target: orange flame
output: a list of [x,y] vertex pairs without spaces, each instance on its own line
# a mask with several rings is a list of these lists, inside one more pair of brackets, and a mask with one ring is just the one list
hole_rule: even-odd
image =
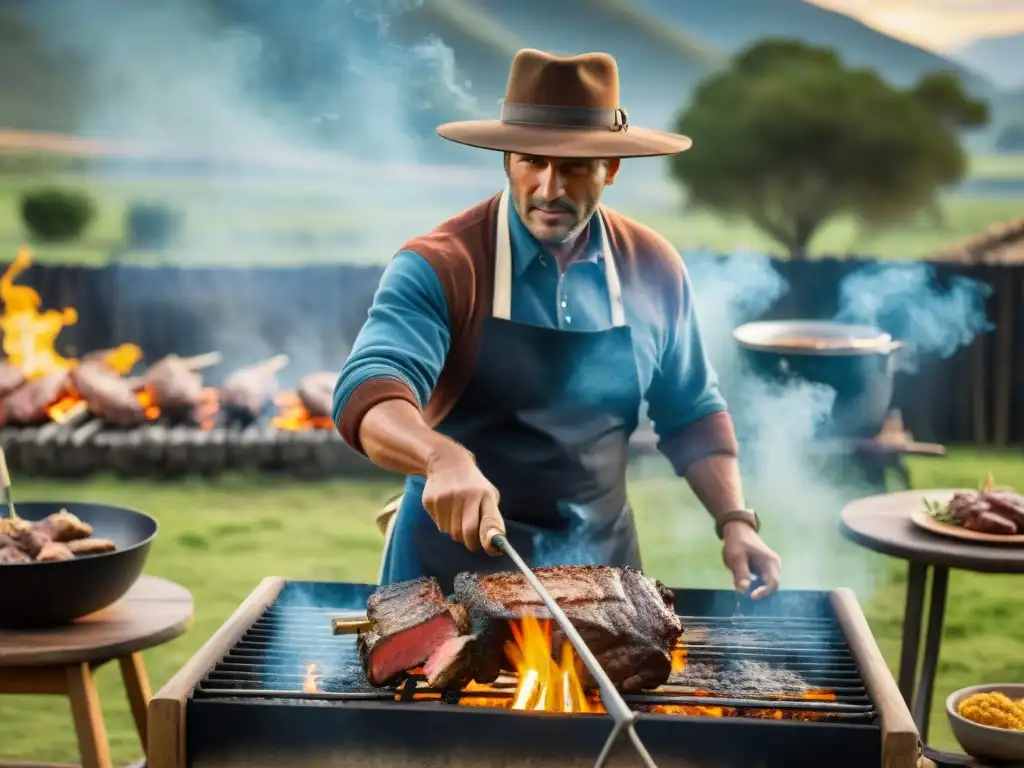
[[273,426],[278,429],[290,431],[300,431],[316,429],[333,429],[334,426],[330,418],[313,416],[307,410],[296,392],[282,392],[275,397],[275,404],[279,410],[279,414],[272,419]]
[[584,691],[572,646],[568,641],[562,643],[560,657],[557,661],[552,657],[551,626],[550,620],[542,622],[532,615],[527,615],[519,622],[510,624],[514,640],[506,644],[506,655],[517,671],[518,683],[512,700],[511,709],[568,713],[594,711],[594,707]]
[[318,691],[316,676],[316,670],[317,666],[315,663],[311,663],[306,666],[305,673],[305,677],[303,685],[303,691],[306,693],[317,693]]
[[[61,310],[41,310],[42,298],[31,286],[14,285],[14,280],[23,274],[32,263],[32,252],[27,246],[21,246],[10,266],[0,279],[0,301],[4,305],[0,317],[0,330],[3,334],[3,350],[9,362],[19,368],[28,380],[36,380],[48,375],[68,371],[77,364],[77,360],[63,357],[56,352],[56,341],[62,329],[77,323],[79,316],[76,308],[66,307]],[[141,348],[133,344],[123,344],[106,355],[105,362],[121,375],[127,374],[142,358]],[[52,420],[63,423],[80,404],[81,398],[70,392],[50,406],[47,413]],[[138,397],[149,419],[156,418],[160,413],[146,393],[139,393]]]

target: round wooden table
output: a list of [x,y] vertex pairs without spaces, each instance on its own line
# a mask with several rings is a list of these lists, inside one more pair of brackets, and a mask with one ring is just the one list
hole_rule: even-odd
[[68,626],[51,629],[20,631],[0,630],[0,694],[56,694],[69,696],[83,768],[112,768],[108,739],[93,675],[95,669],[114,658],[118,661],[134,721],[144,750],[147,743],[147,710],[151,692],[141,652],[172,640],[184,634],[191,626],[194,614],[194,602],[188,590],[170,581],[143,575],[121,600],[109,607],[81,619]]
[[[910,520],[910,513],[921,508],[924,491],[902,491],[859,499],[846,506],[841,513],[841,530],[844,537],[868,549],[908,561],[909,568],[898,682],[899,690],[912,710],[923,743],[927,743],[928,727],[945,614],[950,569],[999,574],[1024,574],[1024,547],[1012,545],[978,544],[922,530]],[[933,572],[923,659],[915,696],[914,692],[924,606],[929,571]],[[952,494],[954,490],[929,490],[928,495]]]

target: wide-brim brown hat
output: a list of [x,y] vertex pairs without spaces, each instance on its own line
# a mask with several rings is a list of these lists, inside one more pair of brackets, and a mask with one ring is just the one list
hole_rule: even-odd
[[473,147],[549,157],[641,157],[677,154],[691,148],[692,142],[687,136],[630,125],[625,109],[620,104],[618,68],[614,57],[603,53],[591,53],[570,57],[558,57],[535,49],[523,49],[516,54],[512,63],[500,119],[451,122],[439,126],[436,131],[442,138]]

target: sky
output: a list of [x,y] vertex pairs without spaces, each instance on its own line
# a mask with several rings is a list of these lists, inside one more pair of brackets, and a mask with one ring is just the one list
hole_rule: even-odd
[[814,4],[845,13],[885,33],[936,51],[949,51],[982,36],[1024,32],[1024,0],[808,0]]

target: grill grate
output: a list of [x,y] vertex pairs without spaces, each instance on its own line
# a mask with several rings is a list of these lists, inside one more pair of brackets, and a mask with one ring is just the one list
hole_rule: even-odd
[[[685,666],[658,690],[623,697],[638,712],[684,715],[717,714],[709,708],[723,708],[729,716],[869,723],[875,721],[876,713],[843,634],[833,616],[724,616],[680,615],[686,630],[680,647],[685,656]],[[376,688],[366,682],[359,667],[354,635],[332,635],[331,618],[360,616],[351,603],[341,608],[279,602],[272,604],[202,680],[193,693],[193,699],[280,699],[303,703],[358,701],[440,701],[454,705],[479,705],[481,697],[494,707],[512,699],[516,679],[503,677],[485,689],[448,693],[432,690],[417,676],[398,688]],[[830,701],[813,698],[822,691],[831,692]]]

